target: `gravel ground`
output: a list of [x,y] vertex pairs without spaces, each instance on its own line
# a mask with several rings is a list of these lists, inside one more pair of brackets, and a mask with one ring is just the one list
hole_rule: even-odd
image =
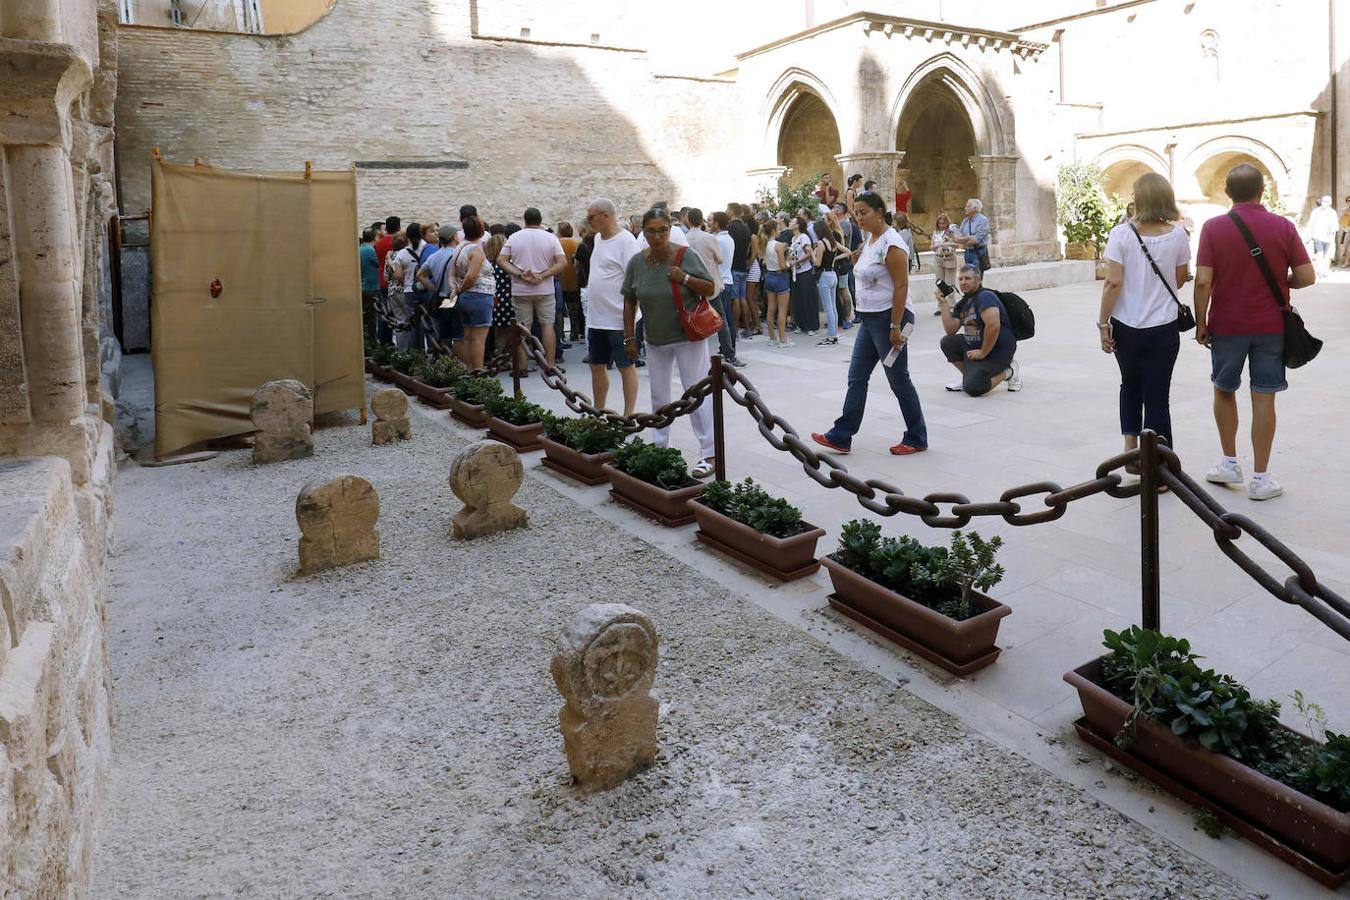
[[[414,413],[414,441],[372,448],[366,427],[322,428],[314,458],[254,469],[247,451],[230,451],[201,464],[124,471],[119,483],[109,621],[115,684],[115,763],[93,894],[100,897],[211,896],[774,896],[1238,898],[1253,895],[1206,864],[719,586],[679,560],[629,537],[531,476],[517,499],[532,515],[532,528],[470,543],[450,541],[450,519],[458,505],[446,483],[451,455],[464,442],[451,428]],[[570,786],[557,719],[561,701],[547,670],[557,633],[578,608],[599,600],[629,602],[650,614],[660,633],[661,756],[653,767],[612,792],[586,797]],[[381,495],[382,560],[298,579],[294,496],[307,480],[346,472],[370,478]]]

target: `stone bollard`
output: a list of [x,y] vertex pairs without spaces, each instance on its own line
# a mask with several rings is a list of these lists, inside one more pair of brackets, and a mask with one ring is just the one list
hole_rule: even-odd
[[250,413],[256,433],[252,459],[255,465],[310,457],[313,452],[311,425],[313,418],[313,400],[310,391],[298,380],[286,379],[265,383],[253,395]]
[[528,513],[511,501],[523,482],[523,466],[516,452],[503,444],[488,439],[473,443],[460,451],[453,460],[449,481],[452,491],[466,505],[453,518],[453,535],[455,539],[472,539],[528,525]]
[[573,778],[586,792],[604,790],[617,786],[633,772],[650,764],[657,754],[656,734],[659,701],[649,692],[656,674],[659,638],[647,615],[625,604],[607,603],[590,605],[575,616],[561,634],[549,669],[565,701],[560,717],[566,755]]
[[379,534],[376,528],[379,515],[379,498],[372,485],[362,477],[346,474],[326,482],[312,481],[302,489],[296,500],[296,518],[302,534],[299,544],[300,570],[303,574],[379,558]]
[[408,403],[406,395],[398,388],[385,388],[375,393],[371,400],[371,409],[377,418],[371,424],[373,446],[411,439],[411,424],[407,413]]

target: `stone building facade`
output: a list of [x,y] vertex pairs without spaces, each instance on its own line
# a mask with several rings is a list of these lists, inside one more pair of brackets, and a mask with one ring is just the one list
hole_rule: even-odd
[[0,6],[0,895],[46,897],[87,894],[97,815],[110,760],[110,681],[105,631],[106,552],[113,472],[112,401],[102,371],[103,352],[116,353],[100,332],[108,294],[107,222],[115,212],[113,185],[113,122],[116,81],[117,6],[114,0],[27,0]]

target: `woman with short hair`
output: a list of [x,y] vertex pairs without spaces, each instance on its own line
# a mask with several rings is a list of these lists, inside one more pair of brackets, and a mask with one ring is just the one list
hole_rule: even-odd
[[[708,339],[690,340],[686,334],[675,300],[677,292],[685,309],[692,312],[698,301],[711,297],[721,286],[720,275],[710,274],[696,252],[670,242],[671,219],[666,209],[652,208],[642,218],[642,229],[648,245],[628,261],[621,290],[624,297],[624,351],[631,360],[639,357],[636,329],[637,311],[641,310],[645,333],[652,410],[657,410],[670,402],[672,369],[678,367],[680,382],[685,390],[704,378],[710,370]],[[688,414],[700,445],[700,461],[690,470],[694,478],[707,478],[714,470],[715,450],[711,405],[705,402]],[[669,445],[669,427],[654,430],[652,443],[663,447]]]
[[1171,184],[1160,174],[1148,173],[1134,182],[1135,218],[1118,224],[1110,231],[1104,255],[1107,267],[1097,324],[1102,352],[1113,354],[1120,370],[1119,415],[1125,450],[1137,448],[1139,435],[1144,427],[1155,431],[1163,441],[1171,443],[1173,436],[1170,414],[1170,385],[1181,339],[1177,324],[1180,306],[1175,291],[1189,279],[1190,245],[1186,230],[1176,223],[1180,216]]

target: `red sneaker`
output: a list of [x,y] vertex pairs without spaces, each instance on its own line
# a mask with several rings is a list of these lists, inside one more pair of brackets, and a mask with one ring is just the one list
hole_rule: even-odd
[[811,433],[813,441],[835,453],[843,455],[850,453],[850,448],[840,446],[829,440],[825,435],[818,433]]
[[899,456],[910,455],[925,451],[927,447],[916,447],[901,443],[890,448],[890,453]]

